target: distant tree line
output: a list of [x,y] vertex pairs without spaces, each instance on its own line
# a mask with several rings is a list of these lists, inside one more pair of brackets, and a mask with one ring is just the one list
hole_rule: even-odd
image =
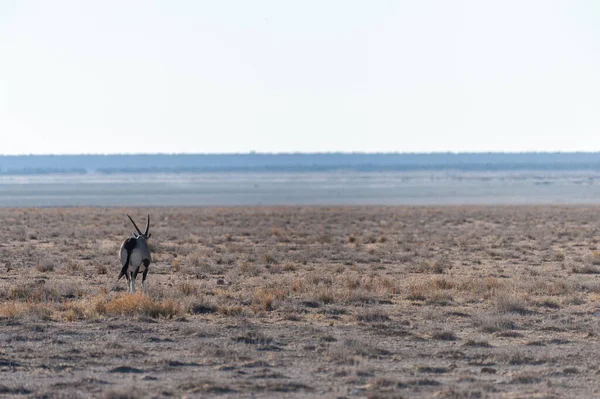
[[196,173],[219,172],[298,172],[359,171],[371,172],[384,171],[508,171],[531,170],[563,171],[574,170],[600,170],[600,153],[456,153],[408,154],[390,153],[371,154],[357,153],[272,154],[249,153],[251,154],[171,154],[109,155],[40,155],[0,156],[0,175],[73,174],[98,173],[108,174],[123,173]]

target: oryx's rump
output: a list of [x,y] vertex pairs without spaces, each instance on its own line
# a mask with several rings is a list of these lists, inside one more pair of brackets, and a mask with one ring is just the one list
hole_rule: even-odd
[[151,254],[146,240],[143,236],[127,238],[120,247],[120,256],[122,267],[119,279],[129,271],[134,272],[137,268],[139,272],[144,272],[147,266],[146,266],[144,261],[147,260],[149,265],[151,261]]

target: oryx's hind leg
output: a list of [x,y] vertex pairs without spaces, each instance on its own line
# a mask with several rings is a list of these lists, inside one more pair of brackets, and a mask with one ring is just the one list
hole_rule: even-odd
[[127,291],[130,292],[131,292],[131,280],[130,273],[129,272],[125,273],[125,274],[127,281]]
[[131,293],[134,294],[135,294],[135,284],[139,271],[139,267],[140,266],[136,267],[135,271],[132,272],[131,287]]
[[150,261],[147,259],[146,258],[143,262],[143,263],[145,267],[142,277],[142,292],[147,295],[147,291],[146,280],[149,269]]

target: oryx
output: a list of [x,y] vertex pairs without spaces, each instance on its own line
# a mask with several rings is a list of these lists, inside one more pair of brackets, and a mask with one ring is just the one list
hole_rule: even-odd
[[139,272],[143,272],[142,283],[142,292],[146,294],[146,279],[151,261],[151,256],[147,241],[151,235],[149,232],[150,222],[150,215],[148,215],[146,228],[144,233],[141,232],[131,217],[127,215],[133,224],[138,234],[134,232],[132,237],[125,240],[121,245],[119,253],[122,267],[118,280],[125,274],[128,282],[128,288],[130,293],[135,293],[135,284],[136,278]]

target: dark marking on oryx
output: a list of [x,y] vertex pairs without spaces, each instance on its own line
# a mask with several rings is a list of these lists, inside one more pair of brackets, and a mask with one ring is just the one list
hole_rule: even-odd
[[123,266],[119,275],[118,280],[120,280],[126,273],[130,262],[131,254],[136,245],[136,239],[134,238],[129,238],[127,239],[126,239],[123,245],[124,248],[127,252],[127,258],[123,265]]

